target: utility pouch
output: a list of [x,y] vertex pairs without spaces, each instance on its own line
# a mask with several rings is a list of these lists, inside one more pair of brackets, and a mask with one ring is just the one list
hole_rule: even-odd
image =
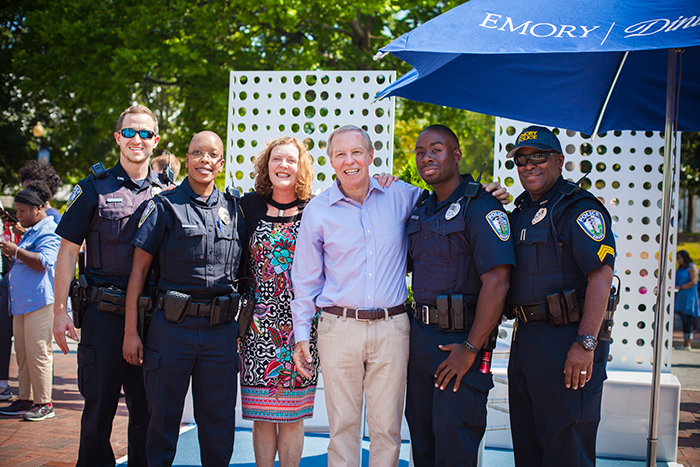
[[562,309],[559,291],[551,294],[547,295],[547,302],[550,315],[550,321],[552,325],[561,325],[568,324],[566,321],[566,317]]
[[115,291],[108,288],[101,288],[97,294],[95,300],[97,304],[97,310],[103,312],[109,312],[124,315],[125,313],[125,294],[120,291]]
[[465,311],[462,294],[452,294],[450,298],[451,298],[451,306],[452,316],[453,330],[457,332],[466,330],[466,322]]
[[212,326],[227,323],[233,320],[240,300],[240,296],[236,291],[228,295],[216,297],[214,300],[210,316],[210,323]]
[[74,279],[70,285],[69,295],[71,302],[73,321],[73,326],[77,329],[82,327],[83,318],[85,310],[85,302],[84,297],[85,289],[81,287],[78,279]]
[[183,320],[191,301],[191,296],[177,291],[168,290],[165,294],[163,302],[163,308],[166,319],[172,322],[179,323]]
[[439,330],[444,331],[451,331],[452,329],[450,318],[449,296],[446,294],[441,294],[436,297],[436,306],[438,317],[438,326]]
[[564,291],[563,293],[564,299],[566,303],[568,323],[576,323],[580,321],[582,313],[576,290],[572,289],[573,290]]

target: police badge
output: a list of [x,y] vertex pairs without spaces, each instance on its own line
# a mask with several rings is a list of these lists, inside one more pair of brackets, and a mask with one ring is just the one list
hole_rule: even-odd
[[445,219],[449,221],[453,218],[460,212],[461,206],[459,202],[455,202],[450,205],[445,214]]
[[231,221],[230,216],[228,211],[225,207],[221,206],[218,211],[219,218],[222,220],[224,224],[227,224]]
[[540,222],[541,221],[545,218],[547,213],[547,209],[545,207],[541,207],[537,212],[533,218],[531,222],[532,226]]

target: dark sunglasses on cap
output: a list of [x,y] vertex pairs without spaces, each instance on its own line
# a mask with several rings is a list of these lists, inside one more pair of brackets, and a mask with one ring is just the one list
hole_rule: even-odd
[[152,131],[146,130],[140,130],[138,131],[131,128],[125,128],[120,130],[120,134],[126,138],[132,138],[138,133],[141,139],[146,140],[153,138],[156,134]]
[[558,154],[557,152],[540,152],[527,155],[519,154],[515,154],[514,159],[515,165],[518,167],[522,167],[526,166],[529,160],[535,165],[541,164],[547,161],[550,156]]

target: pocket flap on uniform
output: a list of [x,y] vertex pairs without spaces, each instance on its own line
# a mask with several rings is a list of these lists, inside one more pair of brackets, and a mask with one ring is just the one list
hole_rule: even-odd
[[[487,393],[490,389],[494,387],[492,375],[490,374],[486,374],[476,371],[470,371],[463,377],[463,382],[483,393]],[[478,360],[474,362],[474,366],[478,364]]]
[[83,366],[88,365],[95,362],[95,348],[91,346],[87,346],[85,345],[79,344],[77,353],[78,365]]
[[106,219],[113,220],[118,220],[132,216],[133,210],[121,204],[117,206],[108,206],[99,208],[99,216]]
[[406,228],[406,234],[410,234],[415,233],[419,231],[421,226],[419,217],[417,215],[415,219],[414,220],[413,216],[408,220]]
[[430,228],[432,231],[439,235],[448,235],[452,234],[456,232],[460,232],[464,230],[464,218],[461,213],[458,213],[456,217],[448,221],[443,218],[438,221],[440,222],[431,223]]
[[184,224],[184,223],[174,228],[176,237],[180,238],[187,237],[196,237],[204,235],[204,227],[200,225],[196,224]]
[[225,239],[229,239],[229,240],[233,238],[233,222],[229,222],[228,224],[224,224],[221,220],[218,220],[216,229],[216,238]]
[[143,348],[143,356],[142,371],[148,371],[157,369],[159,366],[161,356],[159,353]]
[[516,241],[519,244],[528,244],[537,243],[546,244],[548,240],[549,236],[548,230],[530,230],[528,229],[524,238],[523,239],[517,238]]

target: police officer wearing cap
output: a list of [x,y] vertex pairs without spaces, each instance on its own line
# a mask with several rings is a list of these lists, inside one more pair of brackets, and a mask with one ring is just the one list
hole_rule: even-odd
[[111,430],[122,386],[129,412],[128,449],[129,465],[146,467],[145,440],[149,416],[141,368],[127,364],[121,350],[124,333],[124,300],[134,249],[130,242],[137,224],[129,221],[141,203],[149,198],[162,187],[157,174],[149,168],[149,157],[159,140],[157,119],[149,109],[138,104],[125,110],[119,118],[114,136],[120,150],[119,162],[111,169],[105,170],[101,163],[95,165],[93,174],[79,182],[69,198],[64,215],[55,232],[62,238],[55,271],[54,338],[62,351],[67,354],[66,334],[78,340],[73,322],[66,312],[69,289],[76,270],[76,263],[83,240],[87,242],[86,289],[88,305],[83,317],[80,343],[78,347],[78,379],[80,391],[85,400],[81,421],[79,452],[77,466],[115,466],[115,458],[110,443]]
[[424,181],[433,187],[435,193],[421,199],[411,214],[407,227],[408,243],[413,275],[414,315],[411,326],[406,409],[406,415],[410,431],[415,466],[476,466],[478,448],[486,426],[486,404],[488,392],[493,385],[490,371],[479,372],[482,349],[500,320],[508,288],[510,271],[515,260],[508,219],[500,203],[468,175],[460,176],[458,164],[462,157],[457,137],[448,127],[434,124],[423,131],[416,142],[415,152],[417,168]]
[[521,132],[507,157],[513,157],[525,192],[515,200],[515,208],[510,217],[518,266],[513,268],[507,302],[516,319],[508,369],[510,418],[516,466],[595,466],[596,433],[600,419],[602,391],[609,348],[609,338],[603,325],[613,274],[615,247],[609,212],[592,194],[562,177],[564,158],[559,140],[548,128],[531,126]]
[[[203,131],[191,140],[186,158],[188,177],[175,189],[163,192],[146,204],[132,243],[135,247],[132,273],[128,284],[124,341],[124,358],[133,365],[142,365],[151,414],[147,442],[148,467],[169,466],[173,464],[185,398],[191,377],[196,421],[198,425],[202,466],[228,465],[233,449],[238,366],[237,341],[239,328],[235,318],[240,298],[234,286],[241,255],[241,240],[244,236],[245,224],[238,205],[238,192],[233,190],[223,193],[215,186],[215,178],[224,166],[223,142],[214,132]],[[160,274],[155,312],[148,328],[144,348],[137,332],[137,303],[155,254],[159,257]]]

